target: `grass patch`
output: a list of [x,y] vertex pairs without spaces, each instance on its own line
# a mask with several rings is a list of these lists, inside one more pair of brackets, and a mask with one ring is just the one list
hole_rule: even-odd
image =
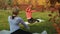
[[[44,12],[36,12],[32,14],[33,19],[34,18],[38,18],[43,19],[46,21],[44,22],[33,24],[29,24],[30,28],[30,32],[39,32],[40,33],[44,30],[45,30],[49,33],[47,34],[56,34],[57,33],[55,29],[52,25],[54,23],[49,22],[48,19],[51,18],[47,15],[52,13],[48,11]],[[12,11],[10,10],[1,10],[0,13],[0,30],[9,30],[8,18],[9,14],[10,16]],[[25,11],[20,11],[19,15],[22,19],[23,18],[24,21],[27,21],[25,13]],[[27,30],[21,25],[19,26],[21,26],[23,30]],[[56,12],[52,14],[53,16],[57,14]]]

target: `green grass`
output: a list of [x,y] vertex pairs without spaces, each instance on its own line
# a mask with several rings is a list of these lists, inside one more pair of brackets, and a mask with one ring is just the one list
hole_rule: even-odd
[[[33,19],[34,18],[38,18],[43,19],[46,21],[44,22],[33,24],[29,24],[30,28],[30,32],[39,32],[40,33],[44,30],[45,30],[49,33],[47,34],[57,34],[57,33],[55,29],[52,25],[54,24],[48,21],[49,18],[51,18],[47,15],[52,13],[48,11],[44,12],[36,12],[32,14]],[[9,30],[8,18],[9,14],[10,16],[12,11],[10,10],[9,10],[0,10],[0,30]],[[20,11],[19,15],[22,19],[23,18],[24,21],[27,21],[26,16],[24,11]],[[21,26],[23,30],[27,30],[21,25],[19,26]],[[53,16],[57,14],[56,12],[52,14]]]

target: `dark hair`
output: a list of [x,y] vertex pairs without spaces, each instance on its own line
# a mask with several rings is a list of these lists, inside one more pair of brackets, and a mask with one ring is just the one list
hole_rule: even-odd
[[[12,14],[17,15],[19,11],[19,9],[18,8],[14,8]],[[12,15],[12,19],[16,18],[14,17],[17,17]]]
[[17,16],[12,16],[12,20],[13,19]]
[[[14,15],[17,15],[18,12],[13,12]],[[16,18],[14,17],[17,17],[12,15],[12,19]]]

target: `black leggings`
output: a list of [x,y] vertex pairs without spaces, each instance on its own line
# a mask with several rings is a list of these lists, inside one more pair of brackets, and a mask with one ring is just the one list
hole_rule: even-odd
[[32,34],[32,33],[25,31],[21,29],[18,29],[18,30],[10,34]]
[[29,24],[30,23],[33,23],[37,21],[38,23],[39,21],[39,20],[31,18],[32,19],[28,19]]

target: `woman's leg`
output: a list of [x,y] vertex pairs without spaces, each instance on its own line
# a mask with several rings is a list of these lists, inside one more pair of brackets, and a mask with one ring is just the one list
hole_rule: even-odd
[[33,34],[31,32],[25,31],[21,29],[20,30],[19,32],[23,34]]
[[39,20],[32,18],[32,19],[35,23],[36,21],[39,22]]
[[29,21],[27,22],[31,23],[35,23],[36,21],[39,22],[39,20],[32,18],[27,20]]
[[28,19],[29,24],[30,23],[34,23],[35,22],[31,19]]
[[10,34],[32,34],[32,33],[25,31],[21,29],[18,30]]

